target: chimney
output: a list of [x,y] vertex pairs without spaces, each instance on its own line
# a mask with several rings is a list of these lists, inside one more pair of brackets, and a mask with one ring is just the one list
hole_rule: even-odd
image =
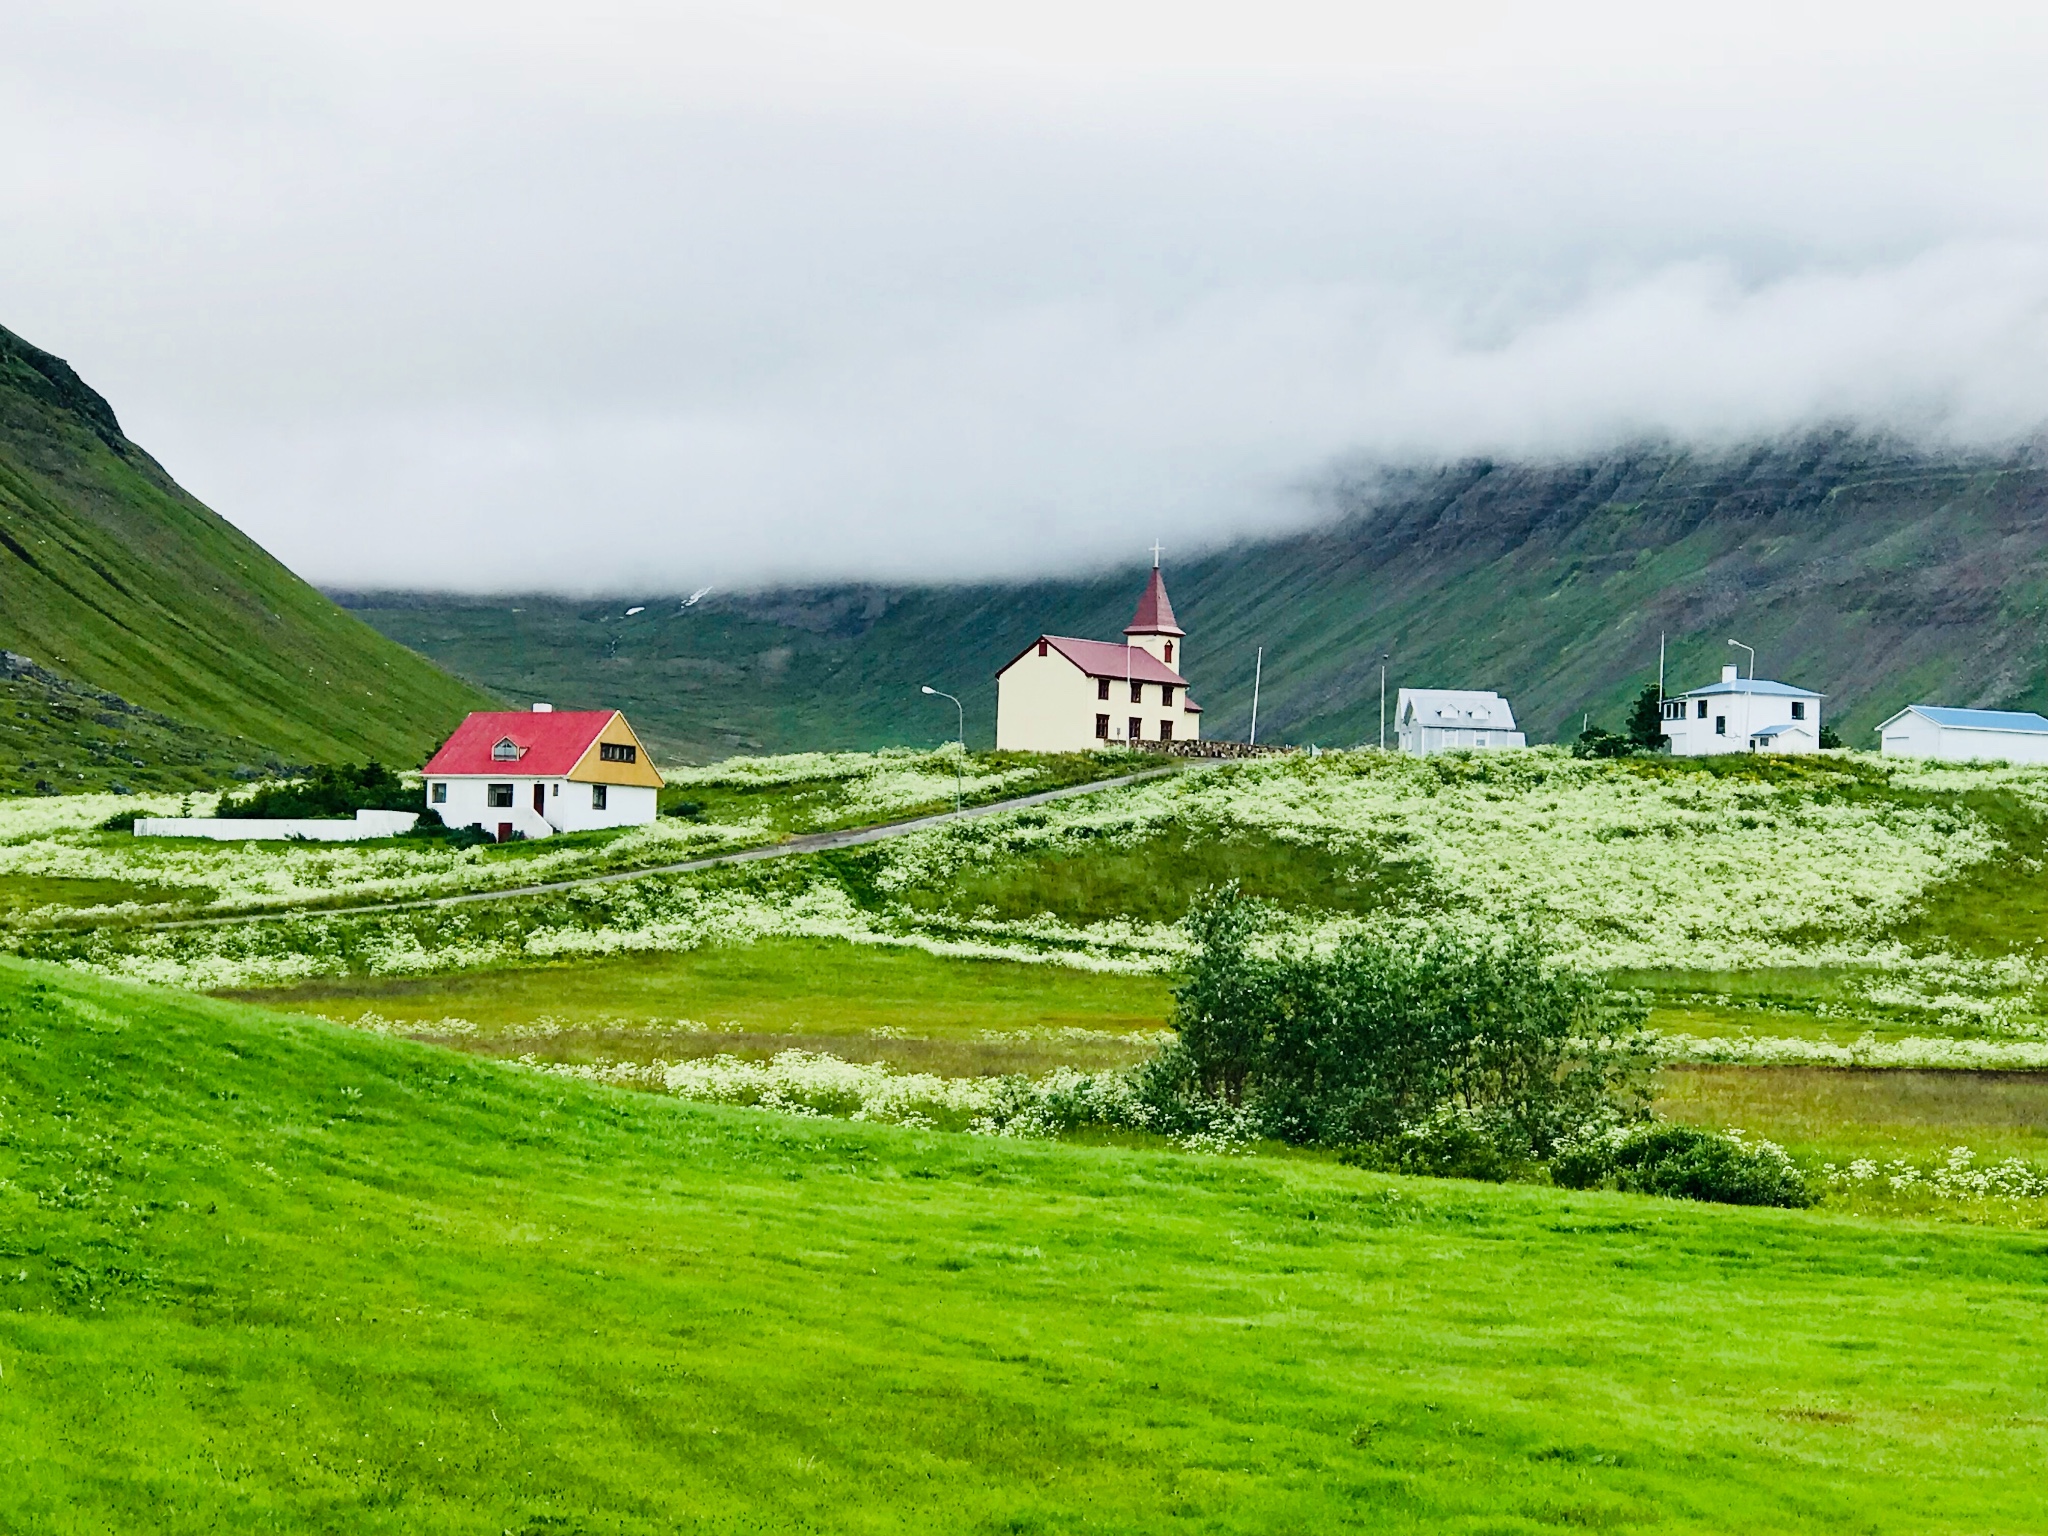
[[531,707],[533,713],[550,713],[554,710],[552,703],[536,702]]
[[[1735,664],[1728,664],[1723,666],[1721,679],[1723,683],[1733,683],[1738,680],[1739,670]],[[536,706],[536,708],[543,708],[546,706]]]

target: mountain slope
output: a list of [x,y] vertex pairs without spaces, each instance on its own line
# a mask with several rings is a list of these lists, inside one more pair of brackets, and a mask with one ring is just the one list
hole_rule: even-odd
[[[56,675],[182,722],[228,757],[306,760],[374,757],[411,765],[483,696],[345,613],[186,492],[122,433],[112,409],[62,361],[0,329],[0,647],[23,654]],[[91,766],[75,759],[55,779],[60,788]]]
[[[1668,637],[1667,676],[1673,692],[1714,679],[1737,638],[1757,648],[1757,670],[1828,692],[1827,716],[1853,745],[1871,745],[1875,723],[1907,702],[2048,708],[2048,471],[2036,456],[1938,456],[1836,432],[1719,455],[1655,446],[1566,465],[1466,464],[1346,487],[1330,526],[1167,563],[1206,733],[1243,739],[1249,725],[1255,647],[1265,647],[1260,738],[1350,744],[1379,739],[1379,656],[1389,653],[1388,702],[1399,685],[1496,687],[1510,696],[1533,739],[1569,738],[1587,713],[1616,727],[1627,698],[1657,674],[1660,634]],[[690,753],[935,741],[951,734],[952,712],[917,693],[924,682],[966,699],[970,740],[992,739],[995,671],[1041,630],[1114,638],[1128,621],[1145,573],[1137,566],[1105,575],[1013,585],[818,588],[708,597],[692,607],[642,594],[595,601],[363,594],[340,597],[386,633],[508,696],[620,704],[655,741]]]

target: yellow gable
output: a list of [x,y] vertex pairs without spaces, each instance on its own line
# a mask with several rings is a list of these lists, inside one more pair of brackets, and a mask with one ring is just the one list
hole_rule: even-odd
[[[570,781],[661,788],[663,781],[649,759],[649,755],[621,713],[615,713],[567,776]],[[609,757],[603,751],[607,747],[630,750],[632,761],[619,761],[617,753]]]

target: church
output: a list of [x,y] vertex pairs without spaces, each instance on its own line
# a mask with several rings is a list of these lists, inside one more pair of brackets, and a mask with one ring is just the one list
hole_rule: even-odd
[[1155,564],[1122,644],[1042,634],[998,673],[997,749],[1044,752],[1079,751],[1113,745],[1137,745],[1199,740],[1201,707],[1188,696],[1183,646],[1185,634],[1176,622],[1155,553]]

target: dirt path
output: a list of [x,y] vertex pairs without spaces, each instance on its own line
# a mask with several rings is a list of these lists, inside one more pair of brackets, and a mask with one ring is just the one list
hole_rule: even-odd
[[348,906],[297,908],[169,921],[141,926],[161,930],[272,920],[305,915],[353,914],[421,909],[539,895],[654,876],[687,873],[730,864],[801,855],[883,841],[959,820],[968,820],[1137,783],[1183,771],[1178,764],[1046,791],[974,807],[897,822],[800,835],[779,843],[679,862],[542,883],[443,896]]

